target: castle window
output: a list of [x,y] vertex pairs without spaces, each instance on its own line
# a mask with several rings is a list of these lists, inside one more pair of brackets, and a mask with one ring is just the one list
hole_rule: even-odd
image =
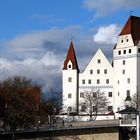
[[97,97],[97,93],[95,92],[93,92],[93,97],[96,98]]
[[100,79],[97,79],[97,84],[100,84]]
[[125,70],[122,70],[122,74],[125,74]]
[[83,84],[85,84],[85,80],[83,78],[82,83]]
[[118,54],[119,55],[121,55],[121,51],[119,49]]
[[100,74],[100,70],[98,68],[97,70],[97,74]]
[[86,106],[82,105],[84,106],[81,106],[81,112],[85,112],[86,110]]
[[84,96],[84,92],[80,92],[80,97],[83,98]]
[[106,79],[106,84],[109,84],[109,79]]
[[88,84],[91,84],[91,79],[89,79],[88,82]]
[[71,68],[71,65],[68,65],[69,68]]
[[120,92],[118,92],[118,96],[120,96]]
[[68,95],[68,98],[72,98],[72,94],[70,92]]
[[126,54],[126,50],[123,50],[123,53]]
[[72,107],[68,107],[68,111],[71,112],[72,111]]
[[123,40],[121,40],[121,43],[123,43]]
[[131,53],[131,49],[129,49],[129,53]]
[[104,74],[107,74],[107,69],[104,69]]
[[93,106],[93,112],[96,112],[97,111],[97,107],[95,106]]
[[129,85],[130,81],[130,78],[127,78],[127,82]]
[[112,92],[109,92],[108,95],[110,97],[112,97]]
[[130,41],[128,40],[130,39],[126,39],[126,42]]
[[101,63],[101,59],[98,59],[97,62],[98,64]]
[[68,82],[72,82],[72,78],[70,77],[68,77]]
[[127,90],[126,92],[126,96],[130,96],[130,90]]
[[140,48],[138,48],[138,53],[140,53]]
[[113,108],[112,106],[108,106],[108,111],[111,112]]
[[90,70],[90,74],[93,74],[93,70]]
[[125,60],[122,61],[123,65],[125,65]]

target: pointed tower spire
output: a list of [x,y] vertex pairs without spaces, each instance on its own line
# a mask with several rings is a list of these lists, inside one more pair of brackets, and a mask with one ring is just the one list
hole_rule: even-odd
[[78,65],[75,53],[73,42],[71,41],[69,49],[67,54],[66,61],[65,59],[63,70],[66,70],[67,69],[67,65],[69,61],[71,61],[73,66],[72,69],[77,69],[79,71]]
[[131,34],[133,39],[134,44],[137,45],[140,40],[140,17],[132,16],[130,16],[124,27],[121,32],[120,35],[124,35]]

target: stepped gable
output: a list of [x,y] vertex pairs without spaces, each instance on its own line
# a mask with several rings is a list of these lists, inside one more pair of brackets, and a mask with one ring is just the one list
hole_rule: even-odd
[[71,41],[69,49],[67,54],[66,61],[65,59],[63,70],[66,70],[67,69],[67,65],[69,61],[70,59],[73,65],[73,68],[71,69],[77,69],[79,72],[79,69],[76,57],[74,47],[73,42]]
[[131,34],[133,39],[134,45],[137,45],[139,43],[140,39],[140,17],[132,16],[130,16],[124,27],[121,32],[120,35],[124,35]]

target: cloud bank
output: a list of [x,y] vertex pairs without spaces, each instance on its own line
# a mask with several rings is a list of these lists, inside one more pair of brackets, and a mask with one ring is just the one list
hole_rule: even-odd
[[[91,31],[81,35],[79,32],[83,32],[81,26],[74,26],[62,28],[52,28],[48,30],[44,31],[37,31],[21,34],[10,40],[6,40],[2,45],[6,46],[5,47],[5,52],[8,52],[4,56],[0,53],[1,56],[0,61],[0,81],[11,76],[18,75],[25,76],[32,79],[41,85],[44,93],[46,92],[49,87],[53,87],[61,90],[61,74],[63,66],[63,63],[65,59],[70,42],[71,37],[73,37],[73,41],[74,43],[78,61],[80,69],[83,70],[89,62],[98,48],[101,48],[107,55],[111,60],[111,55],[112,51],[111,51],[114,45],[112,44],[116,41],[116,37],[118,33],[119,27],[114,24],[110,24],[112,25],[104,26],[99,28],[96,33],[92,32]],[[110,40],[114,40],[111,43]]]
[[94,10],[96,14],[96,15],[94,16],[99,17],[103,16],[108,15],[120,9],[130,10],[134,8],[140,8],[140,1],[138,0],[98,0],[98,2],[95,0],[85,0],[83,1],[83,5],[86,9],[90,10]]

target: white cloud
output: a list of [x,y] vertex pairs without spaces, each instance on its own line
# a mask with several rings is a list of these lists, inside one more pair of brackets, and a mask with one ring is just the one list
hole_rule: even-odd
[[[0,54],[1,55],[0,62],[0,80],[6,78],[10,76],[18,75],[25,76],[32,79],[43,86],[43,91],[46,91],[49,86],[51,86],[56,87],[61,89],[61,74],[63,66],[63,64],[69,45],[72,36],[74,44],[80,69],[85,69],[85,67],[97,49],[100,48],[104,51],[106,51],[109,57],[112,52],[108,52],[109,48],[113,47],[112,45],[108,45],[106,48],[106,44],[101,44],[97,43],[98,41],[93,40],[93,35],[92,35],[94,31],[84,32],[84,35],[79,33],[78,31],[83,32],[79,26],[70,26],[72,27],[60,28],[52,28],[48,30],[44,31],[36,31],[27,33],[17,36],[11,40],[7,40],[4,45],[6,45],[5,49],[6,55],[4,56],[5,55]],[[114,33],[116,30],[117,26],[112,29]],[[110,40],[112,40],[112,36],[110,35],[111,36]],[[105,39],[103,43],[107,43],[105,41]],[[19,56],[20,57],[15,57],[15,56]],[[7,54],[8,57],[6,57]]]
[[95,0],[84,0],[83,5],[83,6],[89,10],[95,10],[96,14],[97,17],[106,15],[111,14],[111,13],[116,11],[120,9],[129,9],[131,10],[133,8],[140,8],[140,1],[138,0],[98,0],[98,2]]
[[19,35],[16,37],[12,39],[6,41],[4,45],[6,46],[7,52],[12,55],[12,54],[15,55],[15,54],[19,56],[20,57],[24,58],[29,57],[35,57],[41,55],[41,56],[45,54],[44,52],[52,50],[56,50],[60,47],[61,48],[65,46],[66,45],[66,41],[76,34],[76,30],[80,29],[79,28],[79,26],[70,26],[72,27],[61,28],[63,29],[55,27],[45,31],[35,31]]
[[[0,80],[2,80],[9,77],[17,75],[25,76],[28,78],[30,78],[37,82],[43,86],[43,90],[45,91],[48,89],[45,89],[50,86],[55,87],[56,87],[56,83],[57,83],[59,79],[58,78],[60,75],[61,70],[62,66],[61,64],[62,64],[64,58],[61,57],[61,56],[48,52],[45,56],[38,60],[39,59],[28,58],[24,60],[20,61],[19,60],[13,61],[7,60],[9,59],[0,58],[0,71],[1,77],[0,75]],[[47,87],[45,86],[47,85]]]
[[93,36],[93,40],[98,43],[101,44],[115,44],[117,40],[119,32],[120,32],[120,26],[119,28],[116,24],[112,24],[108,26],[103,26],[98,29],[97,33]]

